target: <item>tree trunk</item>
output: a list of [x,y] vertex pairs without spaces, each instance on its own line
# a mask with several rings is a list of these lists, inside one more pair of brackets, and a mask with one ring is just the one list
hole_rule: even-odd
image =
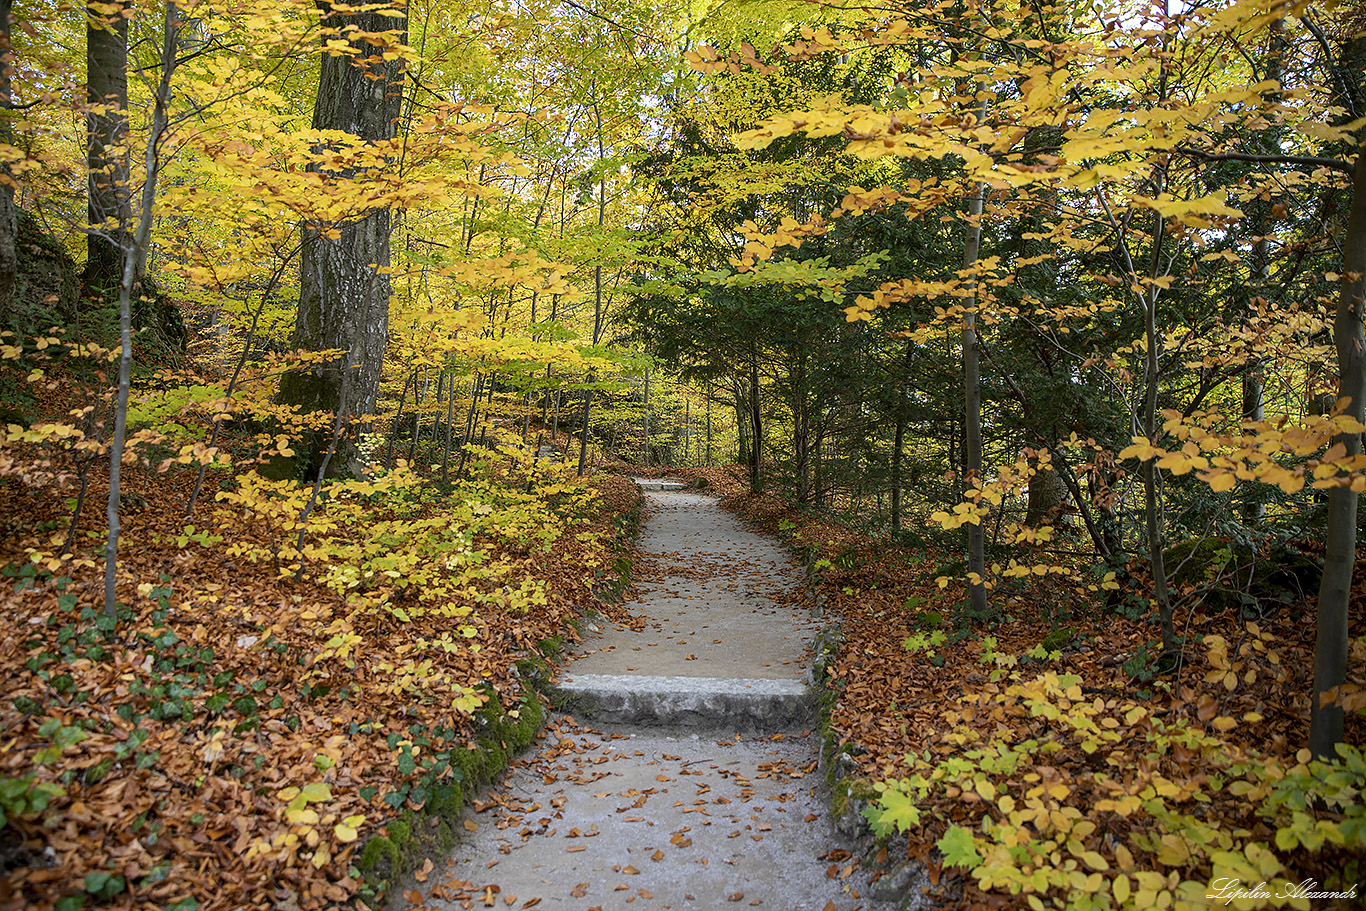
[[650,467],[650,413],[649,406],[650,376],[648,366],[644,371],[643,442],[642,462],[645,467]]
[[1053,518],[1055,511],[1065,502],[1065,487],[1058,473],[1051,466],[1036,465],[1035,472],[1030,478],[1028,485],[1027,506],[1025,525],[1031,527],[1038,527]]
[[[1155,601],[1157,605],[1164,651],[1173,651],[1178,648],[1164,558],[1164,517],[1159,488],[1160,478],[1156,459],[1148,459],[1142,463],[1142,478],[1144,487],[1146,534]],[[1143,410],[1144,434],[1149,441],[1156,440],[1158,415],[1158,396],[1161,373],[1160,360],[1160,340],[1156,320],[1158,286],[1152,285],[1141,301],[1143,308],[1145,347],[1144,403]],[[1155,214],[1152,234],[1153,252],[1149,278],[1157,277],[1165,234],[1165,219],[1161,214]]]
[[87,260],[83,276],[84,287],[100,295],[116,291],[120,284],[131,221],[130,172],[127,127],[127,54],[128,20],[121,15],[108,16],[103,9],[106,4],[93,3],[87,7],[87,103],[91,106],[86,116],[88,178],[87,183],[89,231],[87,238]]
[[[965,490],[980,486],[982,468],[980,355],[977,339],[976,311],[979,300],[978,290],[979,284],[974,275],[979,253],[981,232],[980,221],[984,210],[985,184],[978,183],[969,201],[969,219],[966,230],[964,258],[964,271],[968,273],[971,290],[965,302],[962,323],[962,355],[964,375],[964,480]],[[979,521],[967,524],[969,599],[972,610],[980,617],[987,611],[987,593],[985,583],[984,527]]]
[[[386,272],[390,259],[390,211],[379,207],[334,224],[308,223],[303,227],[305,241],[300,264],[300,295],[293,345],[306,350],[340,349],[346,353],[342,360],[292,372],[282,378],[279,401],[305,412],[335,412],[351,417],[375,413],[387,338],[390,281]],[[314,129],[341,130],[367,143],[395,138],[401,106],[403,68],[400,60],[385,60],[364,40],[351,37],[359,57],[327,54],[323,57],[313,120]],[[332,12],[324,3],[324,26],[340,29],[354,27],[365,33],[406,29],[406,18],[392,18],[369,12],[351,14]],[[315,431],[305,443],[306,456],[314,470],[330,440]],[[348,440],[332,463],[358,473],[353,441]],[[351,370],[347,401],[342,401],[342,375]]]
[[902,499],[905,433],[907,419],[906,414],[908,394],[908,375],[915,343],[908,341],[903,365],[901,382],[899,384],[891,472],[890,508],[891,512],[890,523],[893,529],[900,530],[902,526],[902,517],[903,503]]
[[750,418],[752,426],[752,437],[750,443],[750,490],[756,492],[762,489],[761,465],[762,461],[762,421],[757,350],[751,350],[750,377],[751,392],[750,401]]
[[711,392],[709,383],[706,402],[706,444],[705,463],[707,467],[710,467],[712,460],[712,433]]
[[165,3],[164,35],[161,51],[160,77],[154,97],[152,120],[144,156],[144,170],[137,230],[122,249],[122,270],[118,291],[121,347],[119,363],[114,435],[111,442],[104,597],[104,613],[111,619],[117,616],[116,586],[118,545],[120,532],[120,479],[127,425],[127,412],[130,393],[132,365],[132,297],[151,238],[156,190],[160,166],[160,146],[169,131],[168,103],[171,80],[175,70],[179,25],[178,11],[174,3]]
[[[582,477],[587,469],[589,421],[594,390],[590,389],[584,391],[584,400],[579,453],[577,469],[577,476]],[[590,373],[590,381],[593,379]]]
[[[1336,759],[1335,746],[1343,740],[1344,714],[1340,701],[1324,702],[1330,693],[1339,698],[1347,667],[1349,603],[1356,554],[1358,491],[1342,485],[1329,490],[1324,570],[1317,603],[1317,630],[1309,741],[1309,748],[1318,758]],[[1338,396],[1344,415],[1366,424],[1366,335],[1363,331],[1363,302],[1366,297],[1366,161],[1366,152],[1361,152],[1356,160],[1351,207],[1343,245],[1342,284],[1333,331],[1338,360],[1339,385]],[[1345,459],[1361,453],[1361,433],[1345,432],[1334,441],[1345,448]]]
[[[17,215],[14,205],[14,178],[7,162],[0,170],[0,330],[8,327],[14,306],[13,302],[18,265],[15,244],[17,232]],[[13,0],[0,0],[0,144],[13,145],[13,138],[10,120],[12,107],[11,72],[15,60],[12,48],[9,22]]]
[[[1258,293],[1264,293],[1270,279],[1271,267],[1269,203],[1257,199],[1251,205],[1253,244],[1251,254],[1251,272],[1246,310],[1249,317],[1256,316],[1255,298]],[[1242,377],[1242,421],[1258,421],[1264,420],[1264,370],[1262,360],[1250,357]],[[1271,22],[1265,80],[1276,82],[1277,88],[1263,95],[1267,103],[1279,103],[1281,99],[1279,85],[1283,75],[1282,59],[1286,46],[1283,20],[1276,19]],[[1241,505],[1242,517],[1249,523],[1261,522],[1264,512],[1264,502],[1254,493],[1260,485],[1245,485],[1244,499]],[[1273,154],[1279,150],[1279,131],[1267,129],[1261,132],[1259,137],[1262,154]]]

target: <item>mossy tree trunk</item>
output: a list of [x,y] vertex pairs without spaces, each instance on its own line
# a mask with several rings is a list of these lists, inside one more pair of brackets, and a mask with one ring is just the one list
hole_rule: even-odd
[[87,114],[88,218],[87,261],[83,277],[84,285],[98,296],[115,293],[120,285],[125,250],[129,245],[131,206],[129,191],[130,170],[127,128],[127,68],[128,19],[119,14],[108,16],[103,3],[93,3],[87,7]]

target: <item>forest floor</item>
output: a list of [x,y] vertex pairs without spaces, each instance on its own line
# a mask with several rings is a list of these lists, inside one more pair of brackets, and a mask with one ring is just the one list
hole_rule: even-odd
[[[539,476],[530,494],[515,459],[447,490],[413,477],[339,496],[323,510],[301,580],[291,566],[292,502],[281,491],[230,486],[187,521],[188,470],[129,472],[117,618],[104,618],[99,594],[102,482],[94,470],[71,557],[57,557],[68,532],[75,473],[38,458],[0,480],[0,620],[11,632],[0,641],[0,671],[8,685],[0,707],[0,908],[280,909],[374,904],[379,884],[401,870],[421,807],[460,808],[539,727],[541,703],[526,682],[577,637],[576,624],[594,610],[630,624],[622,609],[598,601],[621,570],[640,493],[615,467],[581,486],[568,476]],[[1360,843],[1334,841],[1356,815],[1303,754],[1314,641],[1310,591],[1249,611],[1189,606],[1178,619],[1188,643],[1184,662],[1153,668],[1154,625],[1143,610],[1141,566],[1118,594],[1074,570],[1029,576],[994,594],[990,616],[966,617],[951,555],[885,544],[829,516],[744,490],[732,469],[695,470],[744,517],[779,536],[812,564],[823,608],[843,625],[844,646],[830,674],[836,808],[861,807],[890,837],[875,860],[922,864],[937,907],[1019,907],[1021,894],[1063,896],[1106,891],[1111,905],[1146,908],[1208,890],[1215,873],[1352,886],[1362,869]],[[1359,571],[1352,616],[1358,634],[1366,595]],[[1361,714],[1350,714],[1347,742],[1362,743]],[[1366,655],[1353,653],[1353,684],[1359,684]]]
[[0,731],[0,909],[301,909],[370,904],[407,859],[400,852],[424,806],[456,811],[540,728],[541,705],[525,676],[577,636],[576,626],[587,614],[617,616],[610,596],[625,565],[640,489],[619,475],[604,473],[583,484],[547,470],[530,494],[515,465],[446,488],[408,475],[376,489],[339,495],[314,515],[302,580],[291,548],[299,504],[280,488],[248,490],[249,473],[235,474],[222,490],[241,499],[206,499],[185,518],[193,471],[125,470],[117,618],[102,612],[102,545],[107,479],[94,470],[70,555],[59,556],[71,524],[75,472],[61,470],[63,455],[38,446],[0,482],[0,622],[9,632],[0,639]]

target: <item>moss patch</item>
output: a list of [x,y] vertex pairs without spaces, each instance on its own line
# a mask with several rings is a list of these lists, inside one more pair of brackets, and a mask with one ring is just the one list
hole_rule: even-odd
[[531,691],[512,711],[505,711],[495,692],[488,688],[489,699],[475,715],[480,732],[471,749],[454,749],[451,759],[456,772],[452,779],[436,785],[421,810],[404,810],[399,817],[388,822],[383,832],[368,839],[355,866],[376,896],[382,896],[395,880],[427,858],[434,858],[449,851],[456,842],[456,822],[463,810],[468,796],[489,784],[503,772],[513,756],[530,746],[544,723],[544,712],[539,696]]

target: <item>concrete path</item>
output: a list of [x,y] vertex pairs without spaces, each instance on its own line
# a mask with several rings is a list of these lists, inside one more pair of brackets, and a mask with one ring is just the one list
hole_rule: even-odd
[[520,758],[487,803],[476,804],[465,822],[466,837],[449,859],[404,886],[434,908],[695,909],[765,908],[774,911],[843,911],[879,907],[863,898],[868,884],[837,839],[820,770],[809,679],[809,645],[819,625],[797,596],[802,570],[777,544],[748,530],[706,494],[666,488],[645,490],[649,514],[638,545],[648,557],[636,569],[638,598],[629,605],[638,621],[601,629],[562,673],[559,697],[571,715],[553,716],[536,752]]

